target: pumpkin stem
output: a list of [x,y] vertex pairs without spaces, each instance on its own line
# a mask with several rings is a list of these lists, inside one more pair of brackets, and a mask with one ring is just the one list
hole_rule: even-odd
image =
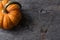
[[20,6],[20,10],[21,8],[21,4],[17,2],[13,2],[9,1],[4,7],[3,11],[4,13],[8,13],[8,11],[6,9],[9,5],[14,4],[16,4]]

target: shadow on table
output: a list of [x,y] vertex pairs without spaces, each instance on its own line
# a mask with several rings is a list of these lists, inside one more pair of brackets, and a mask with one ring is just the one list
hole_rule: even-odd
[[29,30],[33,30],[31,29],[33,28],[28,26],[32,24],[32,17],[28,15],[30,14],[26,12],[29,10],[22,10],[22,19],[19,23],[18,26],[15,27],[11,30],[7,30],[10,31],[16,31],[14,32],[18,31],[22,31]]

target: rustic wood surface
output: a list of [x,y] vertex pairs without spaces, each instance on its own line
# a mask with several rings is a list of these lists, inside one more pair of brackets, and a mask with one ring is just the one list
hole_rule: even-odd
[[[0,29],[0,40],[41,40],[41,31],[40,30],[42,26],[45,30],[47,28],[48,29],[46,33],[46,40],[60,40],[60,0],[13,0],[11,1],[16,1],[20,3],[21,3],[22,7],[21,12],[22,10],[23,18],[20,26],[20,24],[17,26],[18,27],[12,30],[6,30]],[[42,11],[41,13],[41,9],[45,9]],[[46,11],[47,9],[47,13]],[[52,20],[51,21],[51,19],[52,19]]]

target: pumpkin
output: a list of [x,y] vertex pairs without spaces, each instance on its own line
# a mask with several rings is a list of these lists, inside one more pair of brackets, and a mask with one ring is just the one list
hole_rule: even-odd
[[0,1],[0,28],[7,29],[11,29],[16,26],[17,26],[17,25],[20,21],[22,17],[21,10],[20,11],[21,7],[21,6],[22,5],[17,2],[12,2],[8,0],[4,0]]

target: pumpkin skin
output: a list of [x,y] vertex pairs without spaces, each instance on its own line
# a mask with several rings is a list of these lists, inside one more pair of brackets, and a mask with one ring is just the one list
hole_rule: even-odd
[[8,0],[2,0],[0,3],[0,27],[4,29],[11,29],[15,26],[17,26],[17,25],[21,19],[22,17],[21,10],[20,12],[21,5],[18,4],[20,3],[15,2],[11,2]]

